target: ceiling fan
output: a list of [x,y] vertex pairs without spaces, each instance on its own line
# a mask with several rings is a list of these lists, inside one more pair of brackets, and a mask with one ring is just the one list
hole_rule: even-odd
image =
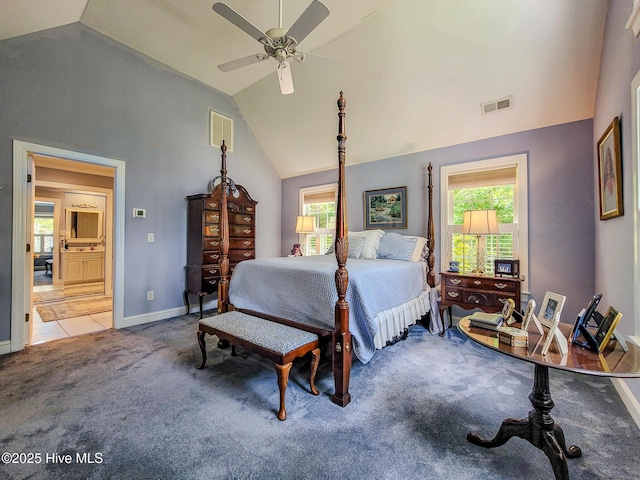
[[217,13],[257,40],[263,45],[265,53],[260,53],[241,58],[218,66],[220,70],[227,72],[265,60],[271,57],[276,60],[276,71],[279,82],[281,94],[289,94],[294,92],[290,63],[292,59],[300,62],[304,59],[305,53],[297,51],[298,44],[312,32],[329,14],[328,8],[320,1],[314,0],[288,30],[282,28],[282,0],[279,1],[279,26],[269,29],[264,33],[250,22],[224,3],[215,3],[212,8]]

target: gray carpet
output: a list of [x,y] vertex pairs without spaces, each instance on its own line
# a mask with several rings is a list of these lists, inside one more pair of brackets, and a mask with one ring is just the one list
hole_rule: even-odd
[[[279,402],[275,371],[269,362],[240,349],[238,358],[215,347],[215,338],[209,337],[208,368],[196,370],[200,355],[196,339],[197,315],[190,315],[124,330],[102,332],[31,347],[0,358],[0,452],[40,453],[41,464],[0,464],[0,479],[242,479],[246,478],[301,479],[333,478],[386,479],[511,479],[546,480],[554,476],[544,453],[517,437],[504,446],[488,450],[470,444],[464,437],[469,430],[491,438],[505,417],[525,418],[531,407],[527,398],[532,385],[533,365],[504,356],[465,340],[455,329],[443,338],[431,335],[420,325],[413,326],[408,339],[378,352],[367,366],[355,361],[351,379],[352,404],[343,409],[330,402],[333,386],[329,364],[322,364],[317,375],[318,398],[308,393],[308,375],[302,364],[292,368],[287,397],[288,420],[281,422],[274,416]],[[556,405],[551,415],[563,428],[568,442],[582,447],[583,457],[568,460],[572,479],[637,479],[639,465],[640,432],[608,380],[551,370],[551,391]],[[71,455],[71,464],[54,463],[46,454]],[[95,463],[79,463],[76,454],[87,454]]]

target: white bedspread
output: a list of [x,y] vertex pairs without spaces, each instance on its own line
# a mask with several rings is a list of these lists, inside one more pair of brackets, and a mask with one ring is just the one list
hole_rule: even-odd
[[[230,302],[237,308],[257,311],[330,330],[334,329],[334,311],[337,295],[334,276],[337,266],[334,255],[290,257],[250,260],[239,263],[235,268],[230,283],[229,292]],[[424,263],[393,260],[378,260],[348,259],[346,267],[349,274],[349,283],[346,296],[350,311],[350,329],[353,339],[355,355],[366,364],[383,341],[395,332],[379,332],[381,321],[385,329],[398,330],[400,335],[407,325],[414,323],[429,310],[429,292],[423,288]],[[390,322],[384,321],[387,317],[391,318]]]

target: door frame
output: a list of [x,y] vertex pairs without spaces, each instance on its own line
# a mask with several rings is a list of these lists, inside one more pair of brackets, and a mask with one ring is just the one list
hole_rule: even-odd
[[106,166],[114,167],[113,204],[113,323],[115,329],[123,327],[124,295],[124,265],[125,173],[125,165],[124,161],[27,142],[13,139],[13,206],[12,253],[11,336],[10,348],[11,352],[22,350],[28,340],[25,330],[25,319],[27,314],[32,317],[31,312],[27,312],[27,295],[32,296],[29,287],[31,281],[29,277],[31,252],[26,253],[26,244],[31,242],[27,239],[28,201],[28,156],[34,154]]

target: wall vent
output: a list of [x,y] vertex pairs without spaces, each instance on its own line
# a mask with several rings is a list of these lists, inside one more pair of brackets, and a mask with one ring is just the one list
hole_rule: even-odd
[[513,96],[508,96],[508,97],[498,100],[486,103],[481,104],[481,111],[482,115],[491,113],[506,109],[512,108],[513,104]]
[[210,110],[210,145],[214,147],[220,148],[224,139],[228,151],[233,153],[233,119],[224,116]]

